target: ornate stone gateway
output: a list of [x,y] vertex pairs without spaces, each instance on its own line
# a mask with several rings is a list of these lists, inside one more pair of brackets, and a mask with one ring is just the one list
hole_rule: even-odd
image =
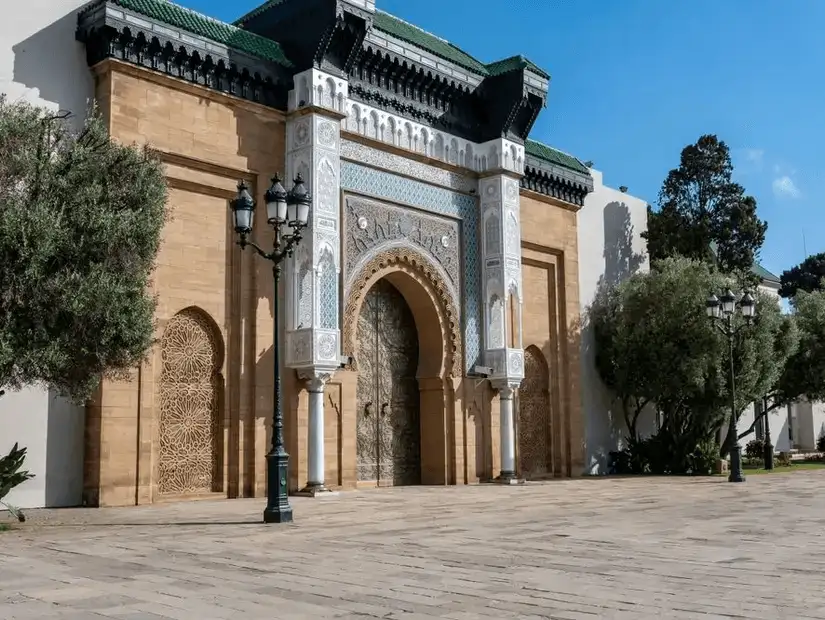
[[365,296],[359,316],[358,333],[357,443],[358,480],[386,486],[420,484],[421,479],[419,391],[416,376],[418,361],[418,335],[411,311],[401,293],[387,281],[380,279]]
[[527,479],[543,477],[550,473],[549,469],[550,421],[549,398],[549,375],[547,365],[541,352],[534,345],[525,349],[525,377],[519,391],[518,443],[519,447],[519,467],[521,476]]

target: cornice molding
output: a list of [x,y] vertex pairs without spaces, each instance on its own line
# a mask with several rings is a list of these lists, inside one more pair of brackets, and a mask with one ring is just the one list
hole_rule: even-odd
[[285,68],[259,59],[192,34],[173,29],[167,25],[132,12],[107,2],[102,2],[79,14],[76,38],[86,45],[87,64],[92,67],[107,59],[116,59],[227,94],[271,107],[285,109],[287,93],[292,79]]

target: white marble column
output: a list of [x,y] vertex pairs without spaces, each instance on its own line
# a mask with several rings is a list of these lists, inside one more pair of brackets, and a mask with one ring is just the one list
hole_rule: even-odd
[[516,480],[514,416],[514,389],[508,385],[499,388],[500,408],[500,482],[509,483]]
[[325,485],[325,429],[324,406],[325,384],[332,378],[330,374],[320,373],[306,376],[309,397],[308,428],[307,484],[300,494],[316,497],[322,494],[331,494]]

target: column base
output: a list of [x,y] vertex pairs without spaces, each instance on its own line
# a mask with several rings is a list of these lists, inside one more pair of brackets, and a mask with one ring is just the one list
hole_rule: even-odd
[[331,498],[336,497],[340,494],[336,491],[333,491],[327,488],[323,484],[311,483],[304,488],[294,494],[299,497],[320,498]]
[[520,479],[512,472],[503,472],[492,481],[496,484],[507,485],[518,485],[525,484],[526,481],[524,479]]

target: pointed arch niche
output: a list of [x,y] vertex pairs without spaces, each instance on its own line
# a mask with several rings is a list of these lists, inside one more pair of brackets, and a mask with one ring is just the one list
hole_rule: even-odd
[[549,367],[543,354],[537,346],[531,344],[524,352],[524,366],[525,376],[518,393],[519,400],[517,430],[518,436],[518,464],[520,476],[529,479],[544,478],[552,473],[552,418],[550,406],[550,382]]
[[156,491],[161,498],[185,497],[211,494],[223,491],[223,454],[222,431],[220,424],[224,390],[224,379],[221,371],[224,359],[224,346],[218,327],[207,313],[197,307],[189,307],[177,313],[166,325],[160,344],[161,358],[158,398],[156,456]]

